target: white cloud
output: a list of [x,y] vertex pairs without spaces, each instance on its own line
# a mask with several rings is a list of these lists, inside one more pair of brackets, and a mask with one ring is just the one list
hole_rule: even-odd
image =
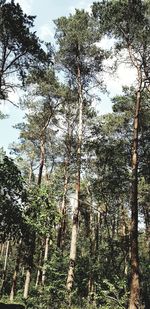
[[[103,73],[104,81],[107,86],[107,88],[111,95],[115,95],[122,92],[122,86],[127,86],[129,87],[133,85],[135,86],[136,84],[136,78],[137,74],[136,73],[136,69],[132,67],[130,62],[129,61],[128,55],[127,51],[122,51],[120,54],[119,58],[118,56],[118,62],[116,71],[112,69],[114,62],[116,59],[115,55],[114,58],[109,60],[105,60],[104,63],[104,67],[105,73]],[[106,41],[105,40],[105,43],[103,42],[105,45]]]
[[136,70],[134,68],[130,68],[127,64],[123,63],[119,65],[117,72],[118,77],[117,78],[117,82],[121,81],[120,82],[120,84],[130,86],[134,84],[135,84],[136,80]]
[[39,31],[39,35],[42,40],[46,40],[50,41],[48,40],[54,36],[53,30],[52,32],[50,24],[46,23],[47,24],[43,24],[40,28]]
[[21,7],[25,13],[30,14],[31,14],[32,8],[33,0],[16,0],[15,2],[20,4]]
[[135,85],[136,79],[136,77],[135,70],[127,67],[126,66],[125,64],[120,64],[117,70],[114,74],[105,73],[104,76],[104,81],[107,87],[107,90],[110,92],[111,96],[118,94],[122,92],[122,88],[123,86],[127,86],[129,87],[133,85]]
[[[105,73],[103,73],[104,81],[106,85],[108,90],[112,96],[122,92],[122,86],[127,86],[129,87],[136,84],[136,69],[131,66],[131,62],[129,60],[128,52],[125,50],[121,51],[116,58],[115,52],[113,47],[114,47],[115,40],[106,36],[104,36],[101,41],[97,42],[96,41],[96,46],[101,48],[105,50],[110,50],[114,53],[114,57],[108,60],[107,59],[103,62],[104,66]],[[112,69],[117,58],[118,58],[116,71]]]
[[109,38],[109,37],[105,35],[106,36],[102,37],[101,41],[95,43],[97,47],[101,47],[100,48],[109,50],[109,49],[113,48],[115,40],[113,38]]

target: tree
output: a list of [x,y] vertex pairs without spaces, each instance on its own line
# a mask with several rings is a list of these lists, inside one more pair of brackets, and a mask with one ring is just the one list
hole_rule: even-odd
[[[39,187],[41,184],[44,166],[46,169],[46,160],[48,162],[48,158],[52,156],[52,155],[48,149],[48,141],[50,142],[54,134],[57,133],[57,128],[55,128],[55,123],[57,123],[57,114],[61,100],[61,87],[57,79],[53,70],[49,68],[47,70],[43,70],[40,76],[37,71],[33,70],[31,74],[28,79],[28,88],[29,92],[27,96],[22,101],[22,107],[28,109],[28,114],[23,118],[25,119],[24,123],[18,124],[16,126],[20,131],[21,146],[17,147],[17,145],[12,146],[13,151],[20,152],[26,154],[30,157],[30,176],[32,173],[31,167],[32,169],[35,164],[39,165],[39,170],[37,178],[37,183]],[[29,146],[32,149],[29,153]]]
[[95,75],[95,71],[101,70],[102,66],[102,60],[104,56],[103,52],[94,45],[93,34],[91,31],[91,20],[88,14],[82,10],[83,11],[76,10],[76,14],[71,15],[67,18],[63,17],[55,21],[56,27],[56,38],[59,45],[59,50],[57,56],[60,63],[77,92],[78,99],[77,103],[78,115],[78,125],[76,141],[76,182],[75,197],[73,217],[72,230],[71,242],[70,251],[70,261],[67,280],[67,289],[70,293],[72,289],[74,278],[75,263],[76,257],[77,241],[78,225],[80,202],[80,188],[81,168],[82,146],[83,124],[83,120],[84,104],[86,104],[85,94],[84,93],[89,85],[94,79]]
[[131,198],[131,210],[132,214],[131,219],[131,283],[130,294],[129,309],[133,309],[140,305],[140,291],[139,270],[138,247],[138,152],[139,130],[139,118],[141,106],[143,88],[149,84],[150,71],[149,60],[150,42],[148,33],[149,31],[149,22],[148,17],[149,11],[149,3],[140,1],[115,1],[117,2],[109,1],[103,1],[102,3],[94,4],[93,7],[93,12],[95,16],[100,23],[100,29],[103,29],[104,33],[113,37],[117,40],[116,45],[116,50],[122,49],[127,50],[130,62],[136,71],[136,78],[137,82],[135,106],[132,148],[132,161],[131,165],[132,171]]
[[0,186],[1,191],[0,200],[1,200],[0,207],[0,220],[1,224],[0,235],[2,241],[4,241],[12,237],[19,237],[21,230],[20,231],[22,220],[22,210],[24,206],[26,194],[23,185],[23,180],[20,172],[18,168],[15,164],[12,159],[11,159],[6,156],[4,156],[1,161],[0,164],[0,175],[1,173]]
[[[0,0],[0,30],[1,28],[0,37],[0,99],[3,100],[9,99],[8,96],[9,92],[13,90],[18,85],[17,76],[24,83],[25,78],[28,72],[31,67],[42,68],[42,63],[47,60],[47,56],[41,47],[40,42],[38,38],[35,33],[30,30],[34,25],[35,16],[28,16],[24,14],[19,4],[15,4],[13,0],[11,2],[7,2],[4,0]],[[16,82],[14,81],[16,78]]]
[[76,94],[77,93],[72,90],[70,85],[66,86],[64,86],[64,93],[60,112],[60,116],[62,117],[60,121],[61,128],[63,128],[64,133],[63,131],[61,138],[61,145],[60,145],[62,152],[62,164],[64,177],[63,184],[63,188],[62,199],[60,209],[61,217],[60,224],[58,230],[58,234],[57,243],[58,247],[62,249],[62,253],[64,248],[66,230],[67,226],[67,219],[68,197],[68,192],[70,188],[71,190],[71,182],[73,181],[73,177],[71,177],[72,172],[74,169],[74,159],[73,159],[76,154],[75,153],[75,138],[74,134],[76,123],[76,101],[77,99]]
[[1,243],[4,243],[6,241],[7,246],[6,247],[6,252],[4,266],[2,276],[2,282],[0,294],[3,295],[4,286],[6,277],[7,266],[7,262],[9,251],[9,245],[11,239],[19,239],[22,233],[23,215],[23,209],[25,201],[26,194],[23,185],[23,180],[20,172],[17,167],[14,163],[12,159],[11,159],[6,156],[2,156],[0,164],[0,172],[1,176],[0,183],[0,189],[1,193],[0,198],[0,218],[1,226],[0,233]]

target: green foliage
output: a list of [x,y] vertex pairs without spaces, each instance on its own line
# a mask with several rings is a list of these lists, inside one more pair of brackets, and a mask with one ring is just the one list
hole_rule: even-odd
[[77,87],[77,83],[78,65],[80,68],[82,87],[86,88],[93,79],[94,81],[95,72],[100,72],[102,69],[102,62],[105,56],[104,51],[96,47],[95,42],[95,37],[92,31],[92,21],[88,13],[83,10],[76,10],[75,14],[68,17],[61,17],[55,21],[56,29],[56,33],[55,35],[57,44],[59,44],[59,50],[57,54],[57,60],[70,78],[70,72],[71,74],[71,81],[74,82]]
[[100,308],[107,309],[124,309],[127,307],[128,297],[128,292],[126,289],[126,283],[125,279],[120,279],[120,278],[116,276],[114,279],[114,282],[116,283],[112,283],[108,280],[107,279],[103,280],[103,282],[102,286],[98,287],[99,292],[97,294],[96,299],[97,297],[97,301],[100,305],[101,303]]
[[35,16],[28,16],[24,14],[19,4],[12,1],[11,2],[1,1],[0,4],[0,30],[1,28],[0,37],[0,49],[1,55],[0,68],[1,72],[0,77],[0,99],[8,99],[8,94],[11,89],[17,86],[7,78],[8,74],[10,76],[15,72],[24,84],[24,80],[29,69],[30,68],[35,66],[40,68],[41,63],[45,61],[47,57],[45,53],[41,48],[39,40],[34,32],[31,31],[31,29],[34,25]]
[[111,35],[113,35],[117,38],[127,39],[132,41],[136,40],[136,44],[144,37],[148,30],[149,25],[148,16],[146,13],[148,13],[148,7],[149,3],[145,1],[134,1],[136,2],[124,0],[118,1],[105,1],[93,4],[93,14],[95,18],[97,18],[101,26],[102,31]]
[[26,209],[24,213],[24,215],[27,225],[29,225],[36,231],[39,236],[49,235],[50,234],[51,236],[51,231],[54,225],[57,224],[59,217],[56,206],[55,199],[55,194],[52,189],[54,188],[46,186],[43,185],[40,189],[36,186],[30,187],[28,191],[28,195],[26,203]]
[[15,164],[12,159],[11,159],[6,156],[5,155],[0,163],[0,172],[1,176],[0,181],[0,188],[1,192],[0,197],[0,217],[1,227],[0,234],[1,238],[3,241],[8,237],[16,237],[17,235],[21,233],[20,228],[21,228],[22,216],[22,212],[24,207],[25,199],[26,196],[25,191],[23,187],[23,180],[20,172]]
[[[110,37],[114,39],[114,43],[117,54],[125,50],[128,52],[129,59],[131,64],[136,70],[136,74],[137,80],[142,82],[144,87],[148,87],[150,80],[150,69],[149,71],[150,63],[149,57],[150,47],[150,38],[149,34],[150,26],[149,20],[150,14],[150,1],[129,1],[125,0],[117,1],[105,1],[94,3],[92,8],[94,16],[97,22],[97,26],[99,25],[100,32],[99,37],[101,37],[101,33]],[[139,79],[139,71],[141,75]]]

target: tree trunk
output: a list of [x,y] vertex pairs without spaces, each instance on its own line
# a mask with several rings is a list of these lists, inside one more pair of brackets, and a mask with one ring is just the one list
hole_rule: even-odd
[[2,257],[4,253],[5,243],[1,243],[1,257]]
[[68,292],[70,293],[72,289],[74,280],[75,263],[76,259],[77,238],[78,228],[79,205],[80,204],[79,199],[80,201],[80,180],[81,160],[81,154],[82,136],[83,118],[82,120],[83,108],[82,88],[81,85],[81,78],[80,67],[78,63],[77,82],[78,80],[78,92],[79,112],[79,116],[78,133],[77,154],[77,168],[76,183],[75,202],[75,206],[73,216],[72,233],[71,237],[70,256],[69,268],[68,272],[67,281],[66,287]]
[[136,104],[134,120],[134,132],[133,139],[132,160],[132,178],[131,205],[131,281],[130,290],[129,309],[135,309],[140,308],[140,292],[139,271],[138,246],[138,141],[139,135],[138,137],[139,127],[139,118],[141,99],[141,90],[140,88],[137,92],[136,97]]
[[18,251],[17,255],[16,264],[13,276],[13,281],[11,289],[10,298],[10,300],[12,303],[15,295],[16,290],[17,278],[17,277],[19,269],[20,259],[21,249],[21,245],[22,241],[20,240],[18,247]]
[[147,203],[145,203],[143,207],[144,218],[145,224],[145,230],[146,240],[148,252],[148,253],[150,259],[150,213],[149,204]]
[[29,267],[26,272],[26,276],[24,288],[24,292],[23,296],[25,300],[28,298],[29,290],[31,275],[31,267]]
[[31,274],[33,267],[33,261],[35,250],[35,243],[36,235],[35,231],[32,231],[32,234],[28,235],[30,236],[29,241],[28,251],[27,262],[27,266],[25,282],[24,287],[24,291],[23,296],[25,300],[28,298],[30,284],[31,278]]
[[0,297],[4,296],[3,295],[3,291],[5,283],[6,275],[7,263],[8,259],[9,247],[10,243],[9,239],[6,243],[6,247],[5,258],[3,272],[2,277],[2,281],[0,293]]
[[33,163],[32,159],[30,163],[29,174],[29,183],[30,185],[32,180],[33,174]]
[[42,271],[42,283],[43,287],[45,283],[46,271],[46,265],[45,265],[48,259],[48,255],[49,245],[49,236],[47,236],[45,242],[45,248],[44,257],[44,261]]
[[91,308],[96,308],[95,297],[95,284],[94,279],[95,281],[93,270],[92,268],[94,260],[96,263],[97,255],[98,254],[96,254],[99,249],[99,218],[100,213],[98,211],[95,215],[93,208],[93,204],[92,195],[91,197],[91,202],[90,200],[91,205],[90,209],[89,226],[89,234],[90,232],[89,238],[90,242],[89,253],[89,273],[88,290],[88,294],[89,304],[93,307]]
[[60,221],[60,224],[58,230],[57,242],[57,246],[63,250],[64,243],[66,230],[66,203],[68,187],[69,177],[69,169],[71,154],[71,134],[70,115],[70,108],[69,111],[69,115],[67,121],[67,132],[65,145],[66,147],[66,158],[64,164],[64,184],[63,197],[61,207],[61,213],[62,217]]
[[40,150],[40,164],[38,176],[37,185],[39,186],[41,185],[42,177],[43,170],[45,157],[45,144],[43,138],[41,139]]
[[[37,274],[36,281],[35,285],[36,287],[40,284],[42,275],[41,268],[43,257],[43,253],[42,249],[43,249],[41,246],[40,254],[39,254],[38,269]],[[43,242],[42,243],[43,245]]]
[[65,163],[64,180],[64,187],[63,198],[61,208],[61,213],[62,217],[58,230],[57,242],[57,246],[62,249],[63,249],[64,239],[66,228],[66,201],[68,185],[68,160],[66,160]]

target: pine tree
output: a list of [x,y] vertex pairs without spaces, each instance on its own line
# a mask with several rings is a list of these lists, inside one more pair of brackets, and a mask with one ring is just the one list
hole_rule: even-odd
[[77,103],[78,115],[78,125],[76,145],[76,185],[74,201],[74,205],[71,241],[70,252],[70,261],[67,280],[67,289],[70,294],[73,285],[74,277],[75,266],[76,256],[77,242],[78,226],[79,214],[80,202],[80,189],[81,167],[82,149],[83,121],[83,117],[85,97],[85,91],[90,83],[94,80],[95,75],[95,71],[101,70],[102,64],[102,60],[104,56],[103,52],[94,46],[93,34],[91,30],[92,25],[91,20],[87,12],[76,10],[75,15],[71,15],[67,18],[63,17],[55,21],[56,27],[56,38],[59,45],[59,50],[57,56],[59,63],[66,73],[69,79],[73,84],[77,92],[78,99]]

